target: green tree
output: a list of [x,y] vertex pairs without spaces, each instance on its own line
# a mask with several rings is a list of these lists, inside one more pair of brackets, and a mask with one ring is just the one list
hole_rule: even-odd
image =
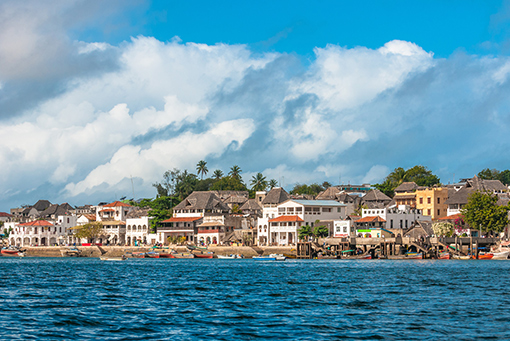
[[312,195],[316,195],[321,192],[323,191],[323,190],[322,186],[316,183],[314,183],[310,185],[302,184],[304,185],[298,184],[297,183],[291,191],[291,194],[300,195],[298,194]]
[[480,179],[487,180],[499,180],[499,176],[500,172],[496,169],[492,169],[486,168],[479,172],[477,175]]
[[510,170],[505,170],[501,172],[500,172],[498,176],[498,180],[499,180],[504,184],[508,186],[509,184],[510,186]]
[[498,196],[487,193],[477,191],[469,195],[468,202],[461,211],[467,224],[469,224],[472,228],[477,229],[487,232],[491,231],[500,232],[509,224],[508,215],[509,206],[497,206]]
[[239,166],[235,165],[233,166],[232,166],[228,175],[232,177],[240,179],[240,175],[242,172],[242,171]]
[[313,232],[312,228],[308,225],[305,225],[298,229],[298,236],[299,240],[308,240],[309,237],[313,236]]
[[209,178],[205,178],[207,179],[199,180],[197,181],[194,188],[195,191],[209,191],[211,187],[216,181],[216,180]]
[[223,172],[220,170],[218,169],[213,172],[213,176],[215,180],[220,180],[223,176]]
[[394,195],[394,190],[396,187],[392,184],[390,180],[386,179],[383,183],[379,184],[376,184],[373,186],[385,194],[390,197],[393,197]]
[[207,163],[207,162],[203,160],[202,160],[198,162],[196,167],[197,171],[197,175],[201,175],[201,179],[203,179],[204,178],[202,177],[208,173],[208,169],[206,165]]
[[278,186],[278,181],[275,179],[271,179],[268,184],[269,188],[272,189],[273,189],[273,188]]
[[394,193],[394,189],[404,182],[415,182],[419,186],[424,186],[429,187],[440,183],[440,179],[424,166],[418,165],[405,170],[401,167],[396,168],[385,178],[384,183],[373,185],[387,195],[393,197]]
[[254,176],[252,178],[250,184],[252,187],[250,188],[254,191],[263,191],[267,188],[268,184],[268,183],[265,176],[263,176],[263,174],[259,172]]
[[332,187],[331,183],[327,181],[325,181],[322,183],[322,187],[324,191],[325,190],[331,187]]
[[82,226],[78,229],[76,230],[75,235],[78,238],[83,239],[81,238],[86,238],[88,243],[92,243],[95,239],[100,238],[105,236],[105,234],[103,228],[103,224],[100,222],[91,222],[93,223],[88,223]]
[[329,229],[324,225],[316,225],[320,223],[319,219],[318,221],[317,219],[315,222],[315,225],[313,229],[313,234],[316,239],[328,237],[329,235]]
[[197,177],[193,174],[187,172],[187,170],[185,170],[177,175],[175,182],[175,194],[182,200],[194,191],[195,186],[198,181]]
[[245,191],[247,190],[246,186],[241,179],[236,177],[230,176],[226,176],[219,180],[214,183],[210,188],[210,190],[224,190],[241,191]]

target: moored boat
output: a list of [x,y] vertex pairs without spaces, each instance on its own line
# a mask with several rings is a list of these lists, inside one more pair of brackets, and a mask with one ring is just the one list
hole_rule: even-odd
[[131,254],[133,258],[145,258],[145,252],[132,252]]
[[190,253],[171,253],[169,258],[180,259],[190,259],[195,258],[195,255]]
[[471,258],[470,256],[458,255],[453,255],[452,258],[458,260],[470,260]]
[[507,260],[510,253],[510,251],[503,251],[499,252],[493,252],[493,260]]
[[487,253],[483,254],[479,254],[478,257],[479,260],[489,260],[493,258],[495,256],[491,253]]
[[438,258],[439,259],[450,259],[451,257],[450,253],[446,252],[441,252],[443,253],[439,253]]
[[12,246],[8,247],[6,247],[2,248],[0,252],[2,255],[11,256],[24,256],[26,250],[22,250],[18,247]]
[[251,258],[257,261],[285,261],[286,257],[284,255],[280,254],[271,254],[267,256],[254,256]]
[[232,254],[227,256],[219,255],[216,257],[219,259],[243,259],[244,257],[243,255],[237,254]]
[[63,258],[64,257],[80,257],[81,255],[81,250],[78,249],[74,247],[73,248],[61,249],[60,252]]
[[156,252],[151,252],[153,251],[145,253],[145,257],[148,258],[160,258],[160,254]]
[[412,253],[407,253],[407,257],[405,258],[410,259],[423,259],[423,253],[419,252],[421,253],[414,252]]
[[194,257],[195,258],[212,259],[214,255],[214,253],[212,252],[205,252],[200,253],[193,253]]
[[123,261],[127,259],[127,257],[123,255],[122,257],[111,257],[101,256],[100,259],[102,261]]

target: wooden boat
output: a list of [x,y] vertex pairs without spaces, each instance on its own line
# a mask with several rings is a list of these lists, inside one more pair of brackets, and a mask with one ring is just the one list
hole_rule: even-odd
[[214,255],[214,253],[212,252],[209,252],[205,253],[193,253],[193,254],[195,258],[212,259]]
[[296,254],[284,253],[283,252],[283,256],[287,257],[285,258],[288,259],[297,259],[297,255]]
[[22,250],[16,247],[12,247],[13,246],[9,247],[3,248],[2,247],[1,254],[9,256],[19,256],[19,253],[24,253],[25,250]]
[[493,252],[493,260],[507,260],[510,253],[510,251],[503,251],[499,252]]
[[180,259],[190,259],[195,258],[195,255],[190,253],[171,253],[169,258]]
[[450,253],[446,252],[443,252],[438,255],[438,259],[450,259],[451,257]]
[[102,261],[122,261],[127,260],[127,257],[123,255],[122,257],[111,257],[101,256],[100,259]]
[[478,257],[479,260],[489,260],[493,258],[495,256],[491,253],[487,253],[483,254],[479,254]]
[[159,258],[174,258],[171,253],[160,253],[159,256]]
[[133,258],[145,258],[145,252],[132,252],[132,254],[131,254]]
[[153,251],[145,253],[145,257],[148,258],[160,258],[160,254],[156,252],[151,252]]
[[237,254],[233,254],[226,256],[218,255],[217,258],[220,259],[241,259],[245,258],[241,255]]
[[407,253],[407,257],[405,258],[410,259],[423,259],[423,253]]
[[257,261],[285,261],[286,257],[282,254],[271,254],[267,256],[254,256],[251,258]]
[[472,258],[469,256],[457,255],[453,255],[452,258],[458,260],[468,260]]

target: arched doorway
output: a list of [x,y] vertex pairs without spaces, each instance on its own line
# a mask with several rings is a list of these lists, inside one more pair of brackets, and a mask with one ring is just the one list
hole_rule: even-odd
[[23,240],[23,246],[29,246],[30,244],[30,239],[29,237],[25,237]]
[[22,241],[21,238],[22,237],[18,237],[16,240],[15,245],[20,246],[21,246]]
[[215,244],[217,244],[217,238],[215,237],[213,237],[212,243]]
[[41,240],[41,246],[47,246],[47,239],[46,237],[42,237]]
[[206,243],[209,244],[211,243],[211,238],[209,237],[206,238]]
[[57,243],[56,237],[55,239],[53,236],[50,240],[50,246],[56,245]]

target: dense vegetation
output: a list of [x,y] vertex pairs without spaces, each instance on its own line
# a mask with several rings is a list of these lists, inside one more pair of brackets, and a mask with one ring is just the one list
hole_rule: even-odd
[[413,167],[405,170],[401,167],[395,168],[385,179],[382,183],[373,185],[378,189],[390,197],[393,197],[395,188],[396,188],[404,182],[415,182],[419,186],[424,186],[428,187],[440,183],[440,179],[424,166],[418,165]]

